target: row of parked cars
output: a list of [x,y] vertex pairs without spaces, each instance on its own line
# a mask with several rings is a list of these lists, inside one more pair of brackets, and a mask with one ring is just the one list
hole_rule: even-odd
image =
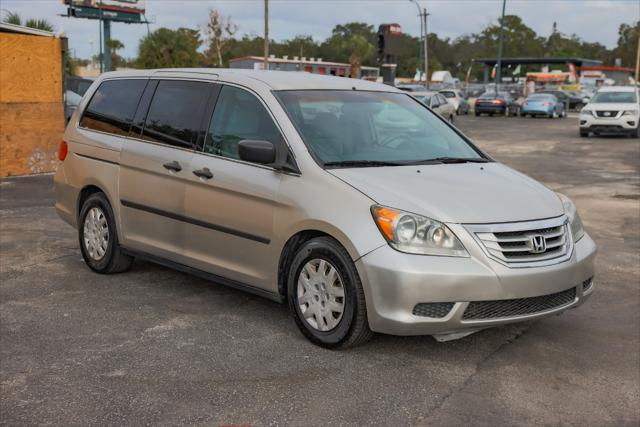
[[[590,94],[586,93],[557,90],[544,90],[531,95],[523,100],[518,100],[510,91],[490,91],[484,93],[477,98],[474,105],[474,112],[477,117],[484,114],[491,116],[495,115],[512,116],[543,116],[551,118],[566,117],[567,111],[572,110],[580,110],[585,104],[589,102]],[[438,91],[424,91],[424,87],[417,85],[400,85],[400,89],[411,92],[413,96],[433,109],[452,122],[455,115],[468,114],[471,109],[471,103],[466,95],[458,89],[445,89]]]
[[[532,117],[565,118],[569,110],[580,111],[579,133],[581,137],[604,134],[622,134],[640,138],[640,95],[637,88],[612,86],[601,88],[595,93],[554,90],[544,90],[532,94],[522,101],[518,100],[508,91],[486,91],[475,100],[474,111],[475,116],[490,115]],[[438,91],[425,91],[421,85],[405,85],[398,88],[411,92],[412,96],[452,123],[456,115],[470,113],[470,102],[462,91],[455,89],[445,89]]]

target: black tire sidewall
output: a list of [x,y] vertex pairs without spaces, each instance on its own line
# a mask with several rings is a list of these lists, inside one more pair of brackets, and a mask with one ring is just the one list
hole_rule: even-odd
[[[331,242],[327,239],[320,238],[311,240],[302,246],[294,258],[290,266],[287,281],[287,296],[290,309],[299,328],[308,339],[315,343],[328,348],[334,348],[339,346],[349,337],[357,312],[356,307],[358,303],[357,298],[356,283],[359,279],[356,271],[350,258],[345,257],[346,252],[340,251],[336,243]],[[325,332],[316,330],[306,322],[300,309],[297,298],[297,280],[302,269],[306,263],[313,259],[322,259],[331,263],[337,270],[343,283],[344,293],[345,310],[339,323],[333,330]]]
[[[93,271],[101,273],[107,272],[110,268],[114,258],[114,252],[117,245],[117,234],[112,209],[105,196],[99,192],[90,196],[84,203],[80,212],[78,224],[78,235],[81,252],[85,262]],[[96,207],[101,209],[106,218],[109,234],[109,242],[104,257],[98,261],[93,260],[87,252],[84,243],[84,224],[85,218],[90,209]]]

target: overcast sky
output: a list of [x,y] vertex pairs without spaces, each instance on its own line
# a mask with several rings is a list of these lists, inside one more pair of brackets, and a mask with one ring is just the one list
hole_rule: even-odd
[[[358,21],[377,26],[382,23],[398,22],[405,32],[418,36],[420,30],[416,6],[407,0],[270,0],[270,34],[272,39],[280,40],[299,35],[310,35],[319,40],[326,38],[336,24]],[[540,35],[546,36],[550,33],[553,22],[557,21],[559,30],[567,34],[575,33],[587,41],[601,43],[609,47],[616,46],[618,26],[622,23],[633,23],[640,18],[640,0],[507,0],[506,13],[518,15]],[[208,8],[215,8],[225,15],[230,15],[239,28],[239,34],[263,34],[263,0],[146,0],[147,17],[156,22],[150,26],[151,30],[162,26],[171,28],[186,27],[197,28],[205,25]],[[502,2],[498,0],[422,0],[418,2],[430,12],[429,32],[437,33],[439,37],[454,37],[479,31],[499,17]],[[95,54],[99,35],[97,21],[82,19],[68,19],[57,15],[66,12],[61,0],[1,0],[2,16],[8,11],[19,13],[23,18],[45,18],[67,33],[71,47],[78,57],[90,57],[92,41]],[[112,27],[112,36],[125,44],[123,56],[135,57],[139,40],[147,33],[146,25],[114,23]]]

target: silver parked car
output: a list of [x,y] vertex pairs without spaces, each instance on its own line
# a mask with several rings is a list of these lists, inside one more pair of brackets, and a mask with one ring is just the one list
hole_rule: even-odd
[[450,103],[453,105],[457,115],[468,114],[470,109],[470,105],[466,97],[463,92],[457,89],[444,89],[439,91],[448,101]]
[[455,128],[406,93],[388,86],[364,81],[301,73],[243,70],[188,69],[105,73],[93,84],[80,103],[67,128],[59,155],[61,163],[55,176],[57,213],[78,231],[80,250],[88,267],[98,273],[125,272],[137,256],[288,304],[298,328],[311,342],[330,348],[345,347],[365,342],[375,332],[403,335],[429,334],[441,339],[459,338],[480,329],[555,314],[582,304],[593,292],[595,244],[585,232],[573,202],[492,159]]
[[412,92],[411,95],[412,96],[439,114],[444,118],[453,123],[456,112],[455,106],[451,103],[447,101],[446,97],[442,94],[437,92]]

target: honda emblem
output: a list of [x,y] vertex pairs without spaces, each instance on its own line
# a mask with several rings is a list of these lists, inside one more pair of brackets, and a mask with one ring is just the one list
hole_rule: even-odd
[[542,253],[546,251],[546,240],[544,236],[542,235],[536,235],[531,237],[529,242],[530,252],[536,254]]

